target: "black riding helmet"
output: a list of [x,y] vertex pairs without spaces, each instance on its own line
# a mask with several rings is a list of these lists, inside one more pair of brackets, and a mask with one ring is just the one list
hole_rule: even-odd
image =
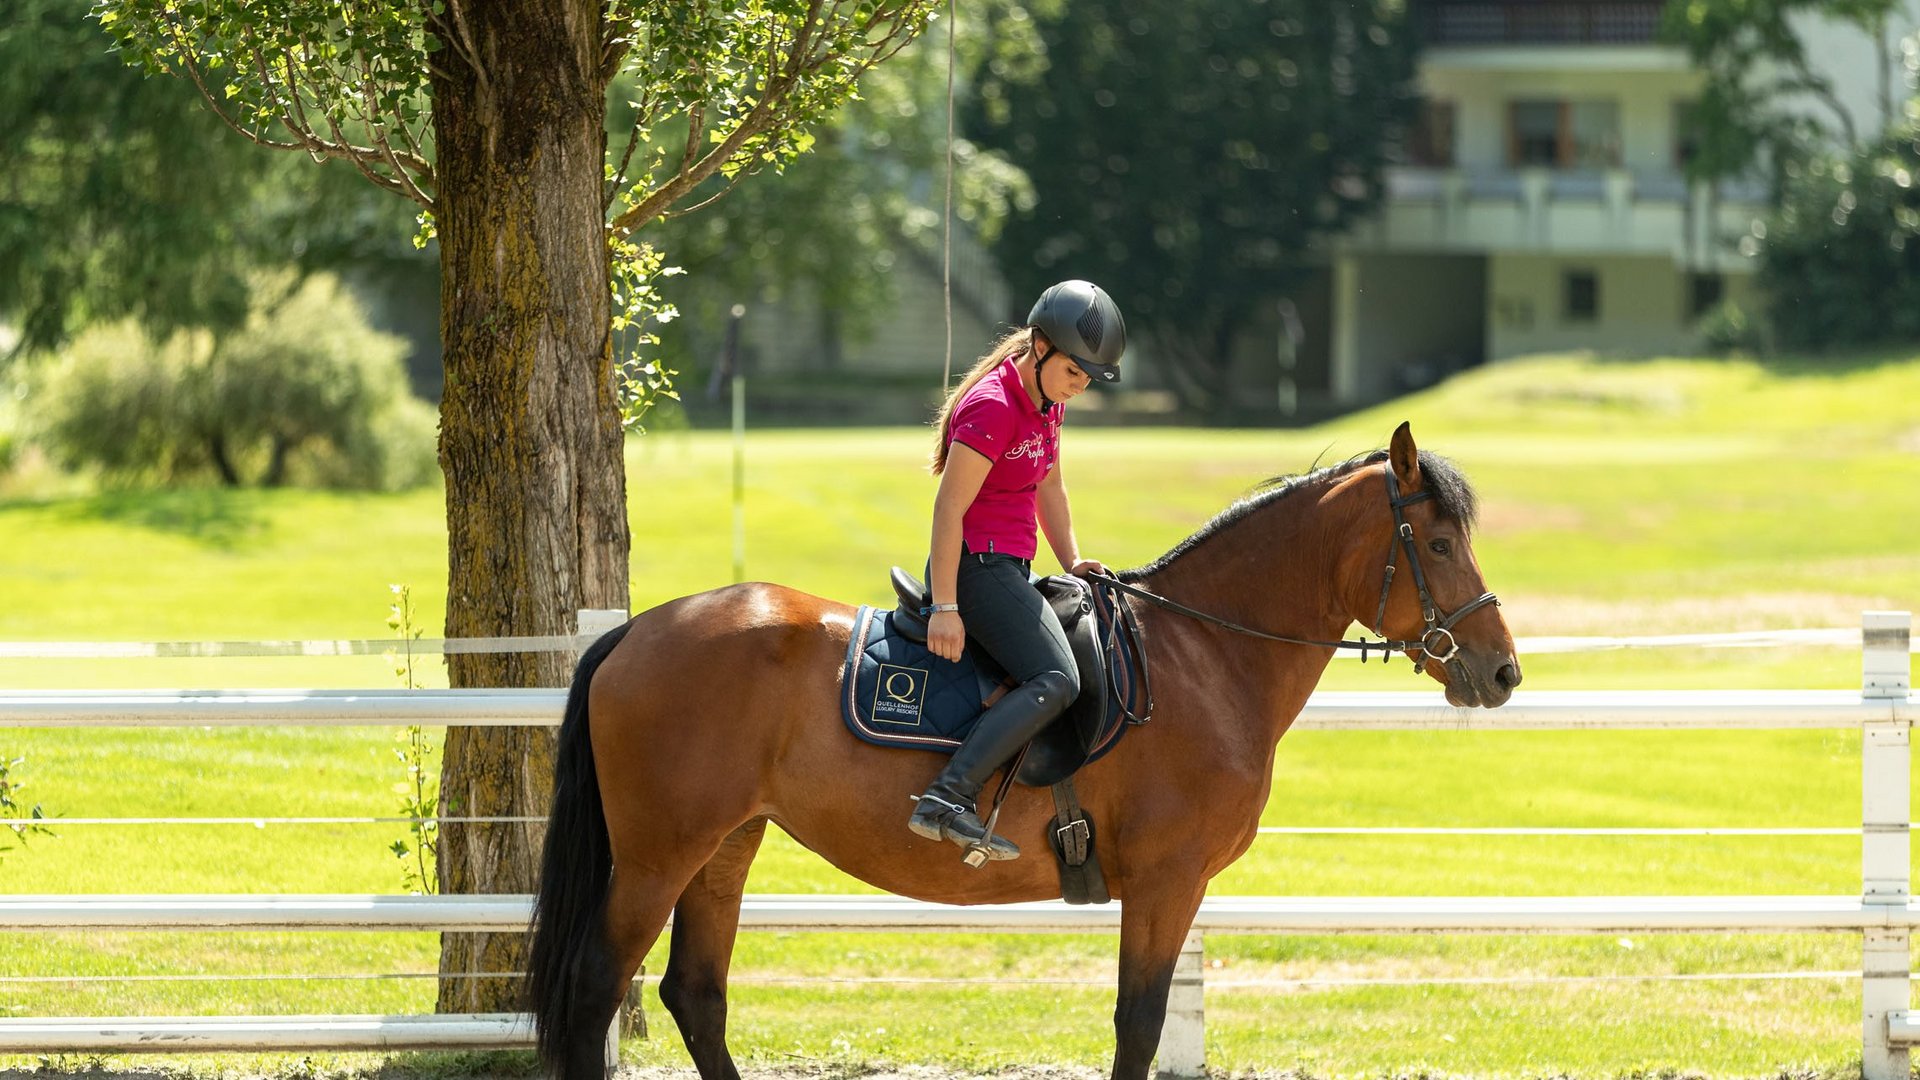
[[[1028,316],[1027,326],[1043,333],[1055,350],[1066,353],[1094,382],[1112,384],[1120,381],[1119,362],[1126,349],[1126,331],[1120,311],[1109,295],[1097,286],[1084,280],[1069,280],[1053,285],[1041,295]],[[1040,364],[1048,357],[1039,357]]]

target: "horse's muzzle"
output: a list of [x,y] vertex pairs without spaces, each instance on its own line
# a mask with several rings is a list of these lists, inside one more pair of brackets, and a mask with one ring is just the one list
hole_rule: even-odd
[[1478,707],[1493,708],[1505,704],[1523,679],[1518,659],[1510,653],[1486,653],[1463,648],[1444,665],[1446,676],[1445,695],[1449,703],[1457,707]]

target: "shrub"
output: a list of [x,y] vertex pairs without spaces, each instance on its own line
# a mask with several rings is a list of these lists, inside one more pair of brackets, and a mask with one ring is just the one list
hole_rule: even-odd
[[1765,335],[1759,321],[1737,302],[1730,299],[1721,302],[1702,316],[1696,325],[1696,330],[1701,336],[1704,347],[1711,355],[1722,356],[1737,354],[1753,355],[1764,351]]
[[130,324],[91,328],[38,376],[33,399],[40,439],[54,458],[68,467],[92,467],[113,480],[176,483],[212,478],[230,486],[300,484],[324,487],[394,489],[426,483],[435,473],[432,409],[408,392],[400,340],[370,329],[358,307],[331,278],[315,278],[249,318],[243,329],[217,341],[202,333],[182,333],[156,344]]
[[1920,189],[1920,132],[1908,131],[1845,160],[1814,160],[1795,168],[1784,181],[1781,204],[1764,227],[1758,282],[1769,296],[1772,327],[1782,347],[1816,350],[1920,340]]

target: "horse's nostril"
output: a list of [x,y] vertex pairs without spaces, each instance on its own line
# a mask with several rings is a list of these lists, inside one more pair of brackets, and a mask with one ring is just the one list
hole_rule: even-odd
[[1495,674],[1495,681],[1501,688],[1510,691],[1521,684],[1522,676],[1517,664],[1510,662],[1500,667]]

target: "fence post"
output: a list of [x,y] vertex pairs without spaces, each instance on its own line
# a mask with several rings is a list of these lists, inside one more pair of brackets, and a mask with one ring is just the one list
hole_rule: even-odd
[[1199,930],[1188,934],[1174,969],[1157,1060],[1157,1075],[1161,1077],[1199,1077],[1205,1075],[1204,1012],[1204,935]]
[[[1863,831],[1862,840],[1863,902],[1868,905],[1898,905],[1903,913],[1910,894],[1910,722],[1891,717],[1868,719],[1863,726]],[[1865,930],[1863,954],[1863,1080],[1908,1080],[1909,1050],[1889,1040],[1889,1020],[1905,1014],[1911,1004],[1909,930],[1889,928]],[[1910,689],[1910,612],[1870,611],[1863,614],[1863,666],[1862,697],[1864,701],[1906,700]]]
[[630,615],[623,609],[579,609],[576,613],[576,636],[582,639],[579,646],[582,650],[593,641],[605,633],[626,623]]

